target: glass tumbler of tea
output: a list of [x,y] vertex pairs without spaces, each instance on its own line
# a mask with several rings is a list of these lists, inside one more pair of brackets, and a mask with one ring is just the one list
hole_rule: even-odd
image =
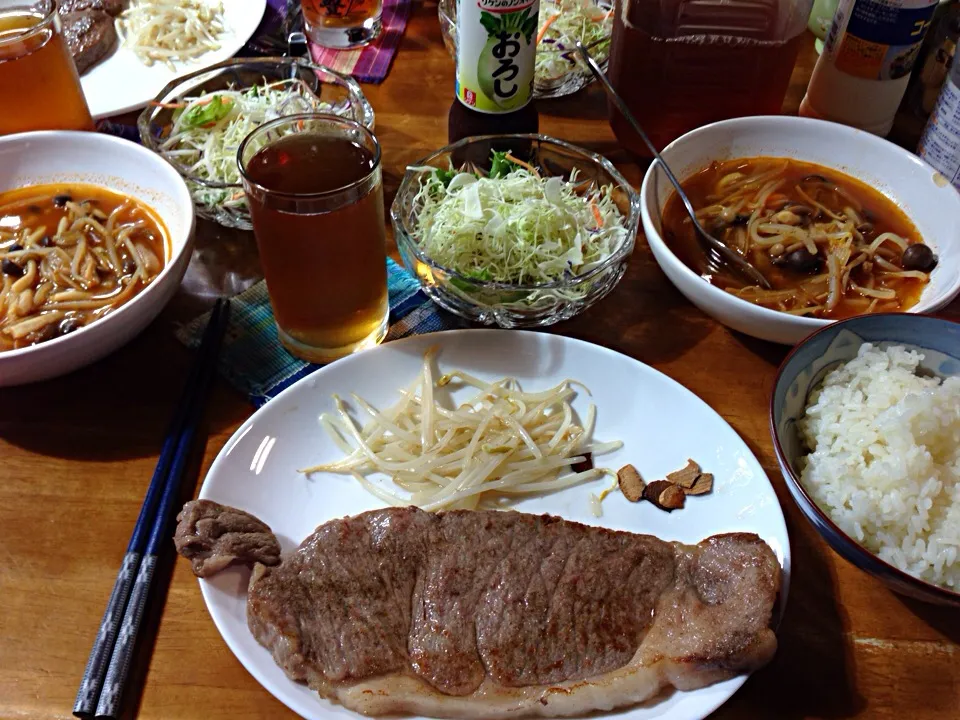
[[64,40],[60,17],[55,0],[0,0],[0,109],[0,135],[37,130],[94,130],[94,123],[85,100],[75,64]]
[[385,231],[380,148],[375,136],[361,124],[332,115],[306,114],[281,117],[263,125],[247,136],[238,149],[238,161],[270,299],[281,342],[293,355],[312,362],[325,363],[379,343],[386,335],[388,316]]
[[339,49],[357,47],[367,44],[377,38],[381,31],[382,0],[301,0],[304,22],[307,36],[314,42],[323,47]]

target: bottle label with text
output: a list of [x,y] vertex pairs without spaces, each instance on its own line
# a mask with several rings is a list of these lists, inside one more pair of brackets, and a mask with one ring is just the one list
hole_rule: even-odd
[[937,4],[936,0],[851,0],[840,5],[825,43],[825,52],[832,57],[838,70],[854,77],[876,80],[895,80],[910,75]]
[[459,100],[468,107],[485,113],[502,113],[515,111],[527,105],[532,97],[535,65],[536,35],[538,24],[539,0],[459,0],[457,28],[458,47],[456,93]]
[[950,76],[945,82],[934,110],[930,117],[918,147],[918,155],[937,170],[960,191],[960,62],[954,62]]

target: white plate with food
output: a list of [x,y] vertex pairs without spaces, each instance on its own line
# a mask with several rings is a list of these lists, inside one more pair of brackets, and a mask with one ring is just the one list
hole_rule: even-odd
[[[81,74],[81,84],[91,113],[96,119],[135,110],[144,106],[168,83],[181,75],[208,67],[235,55],[254,34],[264,14],[267,0],[106,0],[64,0],[61,4],[62,20],[69,47]],[[157,26],[167,31],[158,42]],[[74,7],[81,8],[80,12],[68,13]],[[170,33],[170,27],[178,28],[178,32]]]
[[[790,569],[790,548],[783,515],[772,486],[750,449],[728,424],[696,396],[666,376],[626,356],[585,342],[543,333],[494,330],[463,330],[420,336],[392,342],[336,362],[297,382],[253,415],[224,447],[205,479],[199,497],[248,512],[266,523],[276,536],[260,526],[274,557],[263,562],[274,565],[281,547],[285,558],[277,568],[258,565],[250,593],[250,612],[292,674],[311,677],[331,695],[370,712],[401,708],[412,714],[486,718],[536,714],[543,716],[576,709],[602,708],[613,696],[620,707],[609,712],[611,718],[690,720],[707,716],[741,687],[746,674],[709,675],[710,684],[688,691],[669,690],[648,698],[663,682],[664,670],[681,686],[703,667],[678,667],[672,647],[657,656],[668,661],[636,669],[635,644],[613,649],[596,639],[605,632],[605,594],[591,601],[600,603],[595,612],[578,610],[563,621],[544,615],[543,632],[535,623],[539,610],[549,614],[581,592],[589,594],[597,583],[609,582],[613,594],[641,583],[628,593],[630,603],[655,585],[639,576],[641,564],[662,579],[650,602],[667,603],[615,615],[628,625],[637,618],[655,618],[608,637],[636,637],[636,643],[648,642],[672,620],[695,627],[699,616],[673,612],[687,602],[699,604],[695,613],[720,613],[708,622],[730,629],[743,621],[734,607],[745,603],[734,589],[754,580],[732,575],[759,566],[739,554],[737,562],[704,570],[707,543],[695,549],[662,541],[696,544],[710,536],[727,533],[755,533],[728,537],[735,544],[761,546],[775,572],[776,582],[759,580],[768,612],[749,621],[763,624],[756,632],[770,651],[773,637],[770,631],[786,601]],[[593,537],[599,545],[576,545],[593,550],[607,542],[646,543],[660,554],[612,577],[609,568],[624,555],[585,556],[598,574],[583,584],[565,574],[545,597],[524,584],[524,600],[509,607],[520,625],[485,635],[479,628],[490,616],[458,599],[466,620],[476,611],[476,646],[468,658],[481,677],[466,678],[456,691],[438,692],[441,682],[424,682],[410,668],[427,677],[431,649],[414,651],[411,639],[409,667],[340,692],[335,670],[318,659],[331,648],[299,656],[299,649],[321,647],[312,631],[327,632],[303,618],[333,619],[347,607],[361,616],[386,597],[365,585],[380,582],[380,576],[419,566],[419,549],[373,566],[380,569],[370,574],[361,569],[370,561],[370,548],[349,552],[341,564],[334,559],[346,546],[318,551],[320,539],[290,553],[321,524],[328,523],[325,537],[347,538],[337,533],[359,520],[336,520],[384,507],[382,532],[401,532],[413,525],[442,522],[421,511],[387,507],[413,498],[432,509],[468,508],[466,513],[442,513],[442,521],[468,524],[453,530],[443,552],[458,544],[454,575],[462,562],[467,569],[487,561],[488,551],[476,551],[481,544],[504,554],[504,564],[530,562],[530,547],[544,540],[537,531]],[[247,600],[250,571],[232,566],[199,582],[209,610],[225,641],[253,676],[288,707],[307,718],[357,717],[351,710],[290,679],[248,629]],[[368,616],[370,622],[354,620],[332,644],[351,649],[370,642],[382,649],[357,662],[377,664],[394,649],[406,658],[406,634],[391,645],[389,637],[369,633],[387,632],[381,619],[414,601],[407,600]],[[202,506],[183,514],[178,533],[178,549],[193,557],[195,571],[211,558],[203,542],[219,543],[232,537],[216,517],[205,521],[208,538],[188,537],[190,523],[200,533]],[[333,471],[302,472],[306,468],[342,461],[358,442],[339,414],[337,396],[349,416],[359,420],[358,431],[378,463],[392,462],[405,489],[360,461],[341,463]],[[404,628],[454,601],[451,596],[489,576],[476,572],[473,581],[427,582],[415,592],[416,602],[438,588],[442,598],[422,615],[402,610],[398,624]],[[469,495],[469,489],[452,498],[449,479],[472,452],[471,479],[459,476],[465,487],[476,483],[504,455],[513,475],[500,468],[500,488],[487,484],[482,495]],[[492,669],[483,680],[482,664],[496,655],[496,647],[534,660],[540,668],[525,668],[522,661],[512,671],[533,673],[490,686]],[[545,669],[540,659],[548,646],[558,651],[549,629],[557,624],[581,645],[557,657],[583,659],[578,667],[567,667],[566,660]],[[317,582],[307,594],[279,587],[278,580],[304,552],[313,554],[314,569],[295,573],[294,583],[311,576]],[[654,491],[636,503],[625,496],[639,491],[636,480],[623,473],[625,494],[602,468],[617,470],[630,464]],[[709,658],[685,647],[686,657],[706,658],[708,675],[731,657],[746,658],[760,647],[752,639],[721,658]],[[366,586],[355,598],[326,575],[334,565]],[[397,430],[389,439],[368,424],[365,402]],[[477,591],[489,604],[495,589],[510,588],[517,578],[506,571],[502,579]],[[419,623],[430,644],[451,637],[446,626]],[[486,431],[502,425],[469,447],[459,433],[472,423]],[[446,655],[432,667],[438,674],[450,671],[461,647]],[[688,465],[691,458],[700,466],[691,474],[671,475],[669,487],[652,483]],[[535,556],[536,578],[560,548],[551,544],[543,556]],[[545,521],[526,514],[552,514],[569,522],[544,531]],[[595,666],[604,671],[598,674],[584,673],[583,663],[594,662],[590,643],[600,643]],[[483,508],[502,507],[505,490],[513,491],[511,507],[525,515]],[[432,374],[428,398],[417,384],[424,376],[425,357]],[[515,377],[526,396],[511,386],[477,386]],[[456,642],[474,643],[474,630],[460,627]],[[686,583],[699,583],[703,571],[711,578],[709,592],[698,584],[693,595]],[[585,448],[593,449],[592,470],[578,464]],[[529,538],[534,538],[504,549],[505,538]],[[492,520],[479,529],[469,523],[482,515]],[[712,491],[702,494],[693,491],[712,478]],[[474,402],[473,397],[491,392],[499,399]],[[424,441],[431,452],[417,460],[418,446]],[[273,622],[282,617],[293,621],[301,630]],[[573,561],[565,555],[559,567],[566,573]],[[249,521],[252,532],[258,527],[252,519],[234,516],[242,524]],[[390,588],[408,587],[397,580],[384,580]],[[323,595],[338,598],[332,605],[317,601]],[[341,428],[340,442],[333,441],[330,430]],[[646,533],[659,539],[610,532]],[[574,470],[551,468],[577,462]],[[696,556],[697,569],[683,565]],[[670,512],[658,506],[683,504]],[[390,705],[391,698],[401,695],[404,702]],[[549,490],[538,494],[522,494],[526,490]],[[304,614],[305,601],[314,611]],[[404,397],[407,407],[395,406]]]

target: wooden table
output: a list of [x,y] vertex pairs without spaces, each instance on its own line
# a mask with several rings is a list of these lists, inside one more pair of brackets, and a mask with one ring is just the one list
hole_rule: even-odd
[[[190,294],[206,280],[234,290],[258,273],[252,237],[200,223],[196,256],[182,294],[144,334],[112,356],[69,377],[0,393],[0,718],[36,719],[69,718],[77,686],[191,356],[173,337],[173,322],[191,317],[203,302]],[[787,350],[728,331],[690,305],[664,278],[644,242],[639,242],[626,276],[612,295],[583,315],[553,330],[610,347],[655,367],[684,384],[724,416],[758,456],[781,498],[793,544],[793,576],[789,606],[780,631],[780,648],[772,664],[756,674],[714,717],[729,719],[792,718],[943,718],[960,716],[960,624],[957,613],[905,600],[838,558],[815,533],[789,498],[773,455],[766,413],[775,370]],[[244,670],[217,633],[186,562],[173,563],[172,551],[162,560],[157,576],[170,590],[152,600],[133,677],[145,678],[142,693],[128,699],[128,715],[161,719],[294,717]],[[434,4],[418,4],[387,82],[364,88],[377,113],[377,131],[383,147],[388,203],[406,164],[446,143],[446,114],[452,98],[453,65],[442,46]],[[541,104],[541,130],[608,155],[637,186],[643,171],[618,148],[606,122],[603,99],[595,88],[570,99]],[[199,478],[237,427],[253,412],[248,401],[222,382],[214,392],[207,419],[205,448],[197,452],[196,471]],[[785,110],[796,110],[815,59],[810,37],[794,74]],[[947,312],[960,316],[960,303]]]

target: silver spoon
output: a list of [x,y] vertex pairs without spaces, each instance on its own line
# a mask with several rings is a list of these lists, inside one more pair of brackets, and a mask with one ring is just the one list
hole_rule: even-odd
[[770,289],[770,284],[758,270],[738,253],[708,233],[698,220],[694,209],[682,186],[626,105],[611,85],[603,72],[580,41],[576,41],[576,47],[578,52],[596,78],[603,86],[607,94],[640,137],[658,162],[672,184],[692,221],[705,253],[708,270],[715,274],[722,266],[726,266],[764,289]]

